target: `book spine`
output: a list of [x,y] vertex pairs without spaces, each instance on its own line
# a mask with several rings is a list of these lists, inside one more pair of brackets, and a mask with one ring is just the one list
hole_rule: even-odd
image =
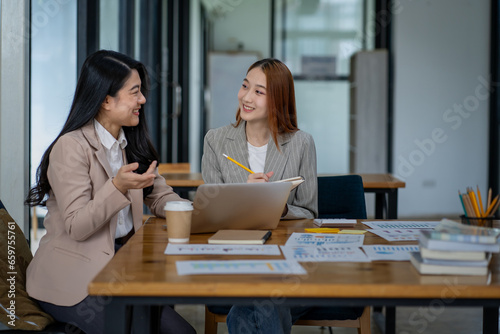
[[431,237],[432,239],[448,241],[466,242],[471,243],[495,243],[496,238],[492,238],[488,236],[457,234],[443,233],[436,231],[431,231]]

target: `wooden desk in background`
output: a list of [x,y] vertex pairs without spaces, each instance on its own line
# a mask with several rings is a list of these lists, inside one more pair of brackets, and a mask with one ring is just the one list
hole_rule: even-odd
[[[360,174],[363,180],[363,186],[366,193],[375,193],[375,219],[397,219],[398,188],[405,188],[405,183],[390,174]],[[185,195],[188,191],[195,190],[200,185],[204,183],[202,178],[201,173],[166,173],[161,175],[166,179],[167,184],[173,187],[176,192]],[[387,208],[386,215],[384,215],[384,209]],[[329,176],[321,174],[317,176]]]
[[[402,181],[390,174],[359,174],[363,180],[363,185],[365,193],[375,193],[375,219],[398,219],[398,188],[405,188],[406,184]],[[386,214],[384,216],[384,209],[387,208]]]
[[[104,301],[106,333],[125,333],[126,305],[194,304],[228,305],[264,302],[274,298],[285,304],[294,305],[364,306],[369,305],[402,306],[427,306],[441,308],[445,306],[480,306],[484,308],[483,321],[483,333],[498,333],[498,308],[500,304],[500,293],[499,256],[495,254],[490,265],[492,272],[490,283],[486,277],[454,276],[432,276],[419,275],[409,261],[381,261],[366,263],[323,262],[302,264],[308,275],[202,275],[178,276],[176,269],[176,260],[193,260],[252,259],[248,256],[198,255],[168,256],[164,254],[168,240],[166,231],[162,229],[163,219],[151,218],[119,251],[89,285],[89,294],[102,297]],[[292,232],[303,232],[305,227],[314,227],[311,219],[310,220],[282,221],[266,244],[283,245]],[[386,240],[367,232],[364,244],[388,244]],[[211,234],[191,235],[191,243],[206,244]],[[140,327],[145,330],[150,327],[149,317],[144,317]],[[282,256],[259,256],[258,259],[278,259]],[[357,229],[366,228],[358,222]]]

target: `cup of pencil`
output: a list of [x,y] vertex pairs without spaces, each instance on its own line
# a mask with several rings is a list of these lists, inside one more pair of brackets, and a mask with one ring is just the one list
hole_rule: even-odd
[[492,227],[495,220],[497,220],[494,216],[498,209],[500,204],[499,195],[495,196],[492,200],[492,191],[490,187],[487,198],[485,205],[484,206],[479,187],[477,187],[477,194],[470,186],[465,193],[458,192],[461,203],[465,214],[461,216],[462,222],[463,224],[487,227]]

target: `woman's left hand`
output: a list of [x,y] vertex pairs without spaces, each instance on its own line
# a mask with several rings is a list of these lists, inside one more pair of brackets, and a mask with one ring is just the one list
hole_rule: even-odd
[[133,173],[140,165],[136,162],[122,166],[119,170],[117,174],[112,181],[116,188],[124,194],[130,189],[142,189],[149,186],[153,185],[155,177],[154,171],[158,162],[153,161],[146,172],[142,174]]

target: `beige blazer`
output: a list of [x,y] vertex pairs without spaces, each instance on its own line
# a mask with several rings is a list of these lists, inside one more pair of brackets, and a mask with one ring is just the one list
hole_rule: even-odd
[[[47,204],[48,212],[44,221],[46,233],[40,241],[39,247],[27,270],[26,288],[29,295],[36,299],[62,306],[71,306],[80,302],[88,295],[87,288],[89,283],[114,255],[114,239],[117,221],[117,213],[126,206],[130,204],[135,231],[142,226],[143,206],[142,189],[130,190],[124,196],[112,183],[112,174],[104,149],[99,140],[92,122],[82,128],[66,134],[58,139],[51,152],[47,174],[51,187]],[[165,183],[165,179],[156,173],[153,192],[144,201],[154,215],[164,217],[163,207],[167,201],[182,199]],[[126,273],[116,273],[121,276]]]
[[[287,202],[288,206],[288,213],[281,219],[293,219],[316,218],[318,213],[317,205],[317,169],[315,144],[311,135],[301,130],[294,133],[278,136],[279,151],[272,139],[270,139],[267,150],[264,168],[265,172],[274,171],[273,175],[269,180],[273,181],[302,175],[306,180],[291,192]],[[247,183],[248,172],[225,158],[222,154],[226,154],[249,168],[248,151],[245,128],[247,122],[241,122],[237,128],[230,125],[208,131],[204,140],[204,148],[202,160],[202,175],[205,183]]]

